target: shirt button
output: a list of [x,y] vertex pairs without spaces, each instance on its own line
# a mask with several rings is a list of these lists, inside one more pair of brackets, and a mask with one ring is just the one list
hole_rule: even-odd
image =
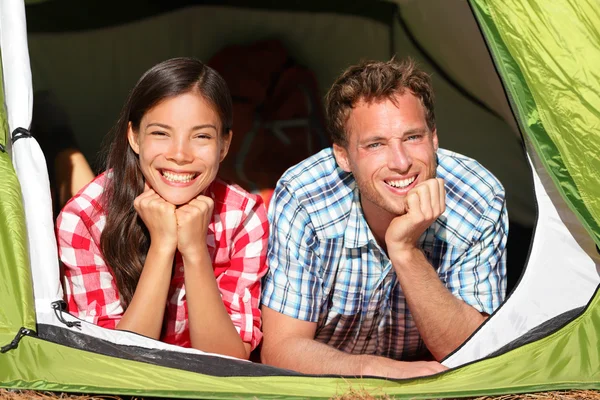
[[95,310],[91,310],[89,314],[92,316],[95,316],[96,315],[96,311]]
[[248,289],[245,289],[244,294],[242,300],[245,304],[246,303],[250,302],[251,298],[252,298],[250,293]]
[[184,266],[181,266],[179,269],[180,272],[184,272]]

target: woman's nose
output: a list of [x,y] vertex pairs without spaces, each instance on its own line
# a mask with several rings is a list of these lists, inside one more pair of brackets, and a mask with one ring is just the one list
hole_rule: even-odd
[[192,161],[192,156],[189,144],[184,140],[173,139],[170,146],[169,151],[167,158],[179,164],[188,163]]

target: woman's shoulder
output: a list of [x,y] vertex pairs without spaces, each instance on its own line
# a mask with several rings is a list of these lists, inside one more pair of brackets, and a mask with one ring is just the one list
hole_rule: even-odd
[[62,215],[64,212],[79,214],[83,212],[90,214],[94,211],[97,212],[102,212],[101,199],[105,190],[105,186],[110,179],[110,173],[103,172],[86,185],[66,203],[61,212]]
[[213,181],[209,187],[210,196],[215,203],[215,210],[219,209],[218,204],[226,205],[229,210],[233,209],[244,210],[253,208],[258,204],[262,204],[263,201],[260,195],[251,193],[234,183],[217,178]]

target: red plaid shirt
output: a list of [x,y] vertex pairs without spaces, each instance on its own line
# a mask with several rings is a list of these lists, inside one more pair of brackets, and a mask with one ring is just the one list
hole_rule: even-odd
[[[213,262],[214,274],[225,306],[243,341],[255,348],[262,338],[259,304],[261,287],[260,279],[266,272],[266,248],[268,237],[268,221],[261,196],[249,194],[238,186],[228,184],[218,179],[209,186],[207,193],[214,201],[214,214],[208,229],[207,245]],[[107,266],[100,250],[100,237],[106,221],[106,214],[102,206],[101,198],[107,178],[105,174],[101,174],[67,203],[57,219],[57,232],[60,257],[65,267],[65,289],[69,312],[81,319],[113,330],[123,315],[123,311],[111,268]],[[177,252],[174,272],[169,291],[161,341],[186,347],[191,347],[183,273],[184,269],[181,254]]]

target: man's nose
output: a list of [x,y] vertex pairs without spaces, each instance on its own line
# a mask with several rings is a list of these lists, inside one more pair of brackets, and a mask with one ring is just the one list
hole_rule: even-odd
[[183,164],[188,163],[192,161],[192,156],[189,143],[185,139],[181,138],[173,138],[171,142],[169,147],[169,151],[167,155],[167,159],[171,160],[179,164]]
[[408,172],[411,167],[413,162],[412,158],[407,150],[401,141],[400,143],[391,143],[389,147],[388,164],[389,169],[403,173]]

